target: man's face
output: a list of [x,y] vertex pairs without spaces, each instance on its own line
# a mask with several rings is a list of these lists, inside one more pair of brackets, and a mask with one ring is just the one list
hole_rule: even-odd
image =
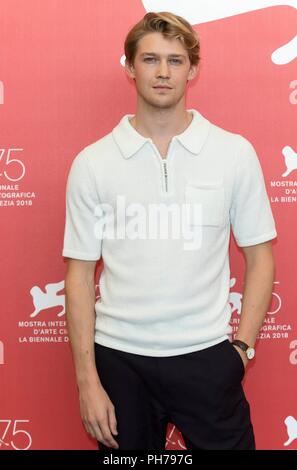
[[196,75],[197,67],[190,64],[189,56],[182,44],[178,39],[165,39],[161,33],[155,32],[147,34],[138,42],[136,56],[132,66],[126,63],[125,67],[130,78],[135,78],[136,90],[143,100],[152,106],[163,109],[172,107],[178,103],[185,94],[187,80],[191,80]]

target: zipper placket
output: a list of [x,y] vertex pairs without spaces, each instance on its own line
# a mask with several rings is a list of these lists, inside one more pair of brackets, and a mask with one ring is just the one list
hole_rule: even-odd
[[150,140],[151,144],[154,149],[157,156],[162,166],[162,180],[164,181],[164,185],[161,186],[165,186],[165,192],[168,193],[168,161],[170,157],[171,159],[171,154],[170,150],[173,143],[174,137],[170,142],[166,158],[162,158],[157,148],[153,142],[151,138]]
[[165,180],[165,191],[168,192],[168,175],[166,161],[163,161],[164,176]]

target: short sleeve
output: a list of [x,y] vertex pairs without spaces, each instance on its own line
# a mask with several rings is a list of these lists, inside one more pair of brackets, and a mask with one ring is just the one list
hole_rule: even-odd
[[98,219],[95,214],[95,209],[100,202],[97,192],[93,175],[91,173],[85,149],[83,149],[74,159],[70,168],[67,180],[66,189],[66,211],[64,237],[64,241],[62,253],[63,256],[82,260],[98,260],[101,255],[101,247],[102,241],[96,234],[96,223]]
[[238,155],[236,172],[230,211],[230,218],[233,234],[239,247],[255,245],[275,238],[277,235],[274,219],[266,189],[265,182],[261,166],[255,150],[252,144],[246,139],[242,137],[243,141]]

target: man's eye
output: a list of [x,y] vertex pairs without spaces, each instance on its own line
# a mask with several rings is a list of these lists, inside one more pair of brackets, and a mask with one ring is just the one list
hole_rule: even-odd
[[143,60],[146,62],[151,62],[155,60],[156,59],[152,57],[148,57]]
[[172,58],[171,61],[171,62],[175,64],[179,64],[182,62],[178,59],[176,59]]

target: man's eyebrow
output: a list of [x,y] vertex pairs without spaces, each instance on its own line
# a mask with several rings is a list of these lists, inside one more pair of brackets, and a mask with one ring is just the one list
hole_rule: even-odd
[[[160,55],[153,52],[145,52],[139,55],[142,57],[146,55],[154,56],[158,56]],[[168,57],[185,58],[186,56],[182,54],[168,54]]]

